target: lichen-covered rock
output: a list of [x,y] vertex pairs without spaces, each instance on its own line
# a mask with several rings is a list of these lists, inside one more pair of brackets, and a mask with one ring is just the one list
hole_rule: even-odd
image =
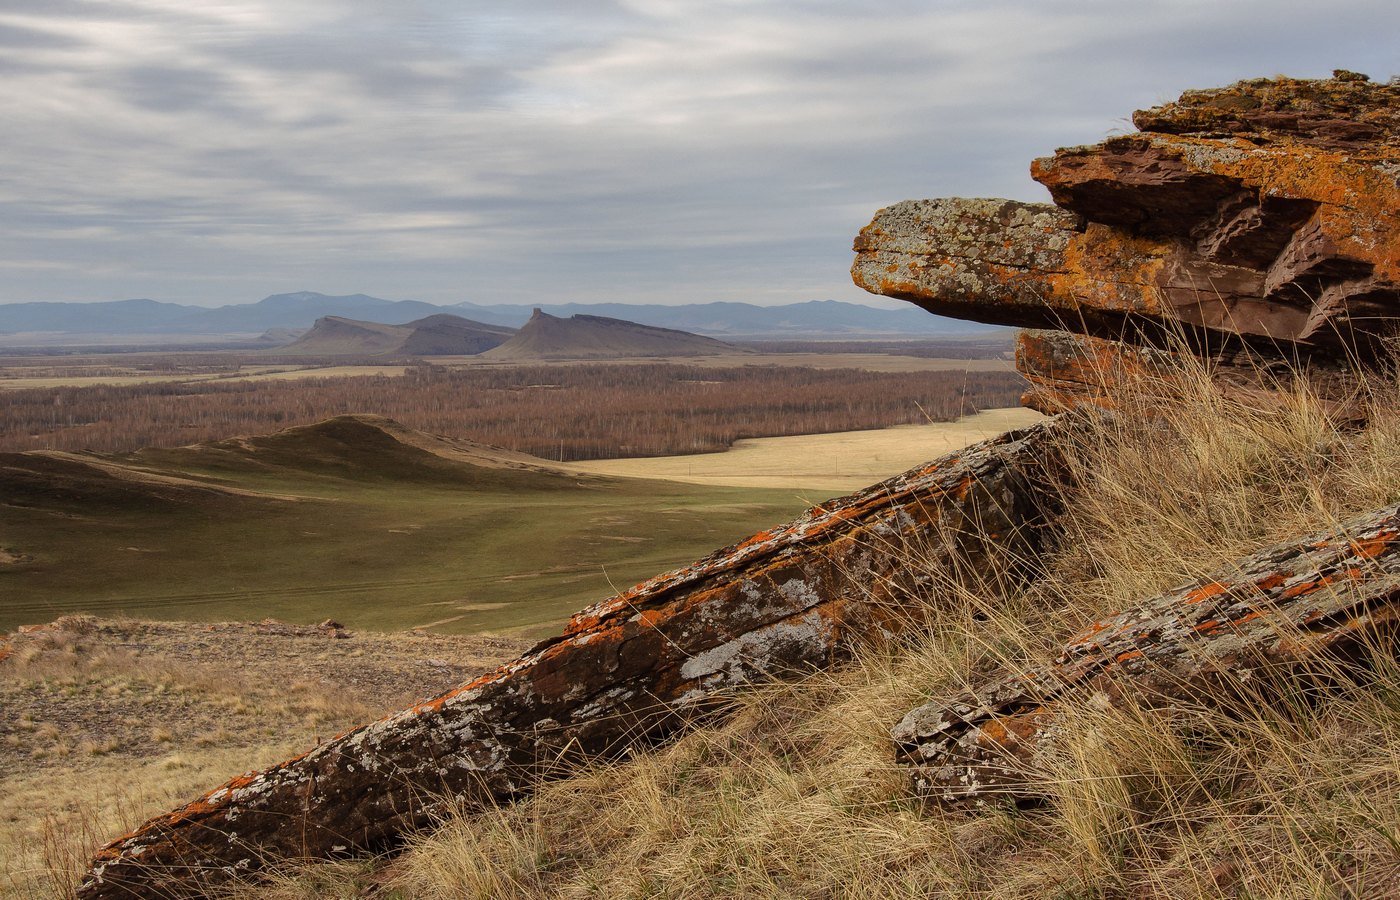
[[1127,397],[1134,411],[1142,412],[1154,404],[1198,395],[1208,379],[1211,390],[1259,409],[1297,395],[1299,380],[1335,422],[1360,421],[1366,412],[1352,375],[1323,367],[1302,372],[1289,365],[1280,365],[1243,349],[1215,352],[1204,360],[1195,355],[1062,331],[1026,329],[1017,336],[1016,365],[1029,384],[1021,399],[1023,405],[1049,415],[1082,408],[1119,409]]
[[1282,79],[1244,82],[1220,90],[1190,92],[1174,103],[1134,116],[1139,131],[1086,147],[1064,149],[1033,163],[1032,175],[1049,189],[1056,206],[987,200],[909,200],[880,211],[856,240],[853,279],[867,290],[912,301],[932,312],[980,321],[1072,331],[1109,339],[1212,353],[1243,344],[1261,357],[1342,369],[1379,358],[1400,317],[1400,84],[1377,85],[1349,72],[1325,81]]
[[1056,491],[1046,489],[1056,475],[1054,435],[1068,425],[1052,422],[996,438],[809,511],[800,518],[611,598],[575,616],[564,631],[493,674],[340,737],[267,771],[241,776],[177,811],[155,818],[100,851],[77,894],[83,898],[195,896],[209,883],[256,870],[272,861],[391,846],[407,829],[425,825],[450,802],[470,808],[523,795],[541,777],[564,772],[580,758],[607,757],[668,737],[722,704],[728,692],[755,680],[807,672],[845,657],[855,643],[903,628],[916,611],[905,594],[926,588],[910,556],[953,557],[978,569],[998,558],[1033,559]]
[[1180,372],[1180,361],[1167,351],[1054,330],[1026,329],[1017,336],[1016,366],[1030,384],[1022,397],[1022,405],[1050,415],[1083,407],[1112,408],[1118,397],[1127,396],[1129,392],[1147,392],[1159,390]]
[[1114,617],[1096,622],[1071,639],[1051,664],[999,681],[954,702],[935,702],[913,709],[893,730],[897,759],[909,768],[916,791],[927,799],[946,802],[1045,795],[1046,754],[1054,754],[1058,704],[1092,695],[1112,703],[1128,695],[1148,707],[1219,694],[1225,685],[1249,683],[1257,673],[1278,674],[1316,665],[1321,669],[1391,640],[1400,618],[1400,506],[1392,506],[1349,522],[1333,531],[1273,547],[1241,560],[1206,579],[1179,587]]

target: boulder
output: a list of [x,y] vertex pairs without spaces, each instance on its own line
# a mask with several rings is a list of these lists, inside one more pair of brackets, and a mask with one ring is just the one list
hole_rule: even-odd
[[1382,360],[1400,312],[1400,84],[1374,84],[1352,73],[1339,72],[1331,79],[1315,81],[1282,78],[1244,82],[1218,90],[1188,92],[1177,101],[1133,116],[1139,131],[1091,146],[1063,149],[1032,164],[1032,176],[1048,188],[1055,205],[980,199],[913,200],[882,209],[856,239],[853,279],[871,292],[907,299],[934,313],[1010,325],[1064,330],[1097,337],[1210,355],[1243,347],[1260,358],[1341,371]]
[[1269,548],[1243,559],[1205,579],[1178,587],[1116,616],[1095,622],[1070,639],[1053,662],[990,684],[953,702],[933,702],[910,711],[892,731],[898,762],[908,767],[917,794],[941,803],[1044,796],[1048,757],[1056,752],[1056,723],[1064,704],[1093,698],[1115,704],[1127,697],[1148,708],[1227,695],[1232,686],[1249,683],[1265,694],[1272,679],[1304,671],[1330,671],[1339,662],[1357,662],[1373,646],[1388,646],[1400,621],[1400,506],[1392,506],[1348,522],[1334,530]]
[[919,604],[904,602],[910,591],[927,591],[928,573],[910,565],[911,558],[932,557],[981,570],[1001,559],[1033,560],[1058,495],[1056,437],[1067,425],[1050,422],[988,441],[811,510],[789,523],[752,537],[677,571],[654,578],[574,616],[563,632],[492,674],[338,737],[269,770],[242,775],[181,808],[155,818],[100,850],[77,894],[83,899],[200,896],[210,883],[253,872],[277,861],[391,847],[402,835],[454,807],[473,808],[525,795],[539,778],[565,773],[580,759],[614,757],[673,735],[722,706],[733,690],[756,680],[801,674],[845,658],[856,644],[897,632],[916,617]]

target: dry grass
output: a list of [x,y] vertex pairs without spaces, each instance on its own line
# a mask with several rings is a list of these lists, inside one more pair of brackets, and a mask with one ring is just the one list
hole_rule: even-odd
[[99,846],[151,816],[179,806],[234,775],[278,763],[329,736],[440,691],[519,653],[523,642],[420,634],[375,635],[277,623],[199,625],[67,616],[43,629],[16,637],[0,675],[0,896],[38,900],[67,896]]
[[1204,374],[1194,387],[1172,381],[1173,401],[1153,398],[1151,417],[1125,405],[1069,450],[1076,483],[1055,550],[1030,586],[982,573],[930,571],[929,621],[907,645],[872,648],[846,669],[750,691],[733,717],[660,750],[545,785],[533,798],[508,807],[450,817],[393,860],[339,863],[290,872],[244,896],[264,898],[747,898],[1194,898],[1400,897],[1400,675],[1387,647],[1368,669],[1324,672],[1328,695],[1319,700],[1317,681],[1232,686],[1213,702],[1151,710],[1089,702],[1067,706],[1047,803],[1037,808],[928,809],[912,801],[905,775],[893,764],[888,730],[910,707],[933,698],[953,697],[1007,669],[1041,661],[1071,630],[1265,546],[1400,499],[1400,407],[1393,384],[1373,384],[1366,427],[1346,428],[1303,390],[1280,393],[1272,402],[1225,399],[1209,388]]
[[1330,672],[1330,695],[1321,703],[1299,685],[1275,684],[1270,694],[1242,684],[1215,703],[1151,711],[1088,703],[1070,708],[1050,801],[1040,808],[923,809],[911,802],[905,777],[892,764],[888,729],[909,708],[932,697],[953,696],[1010,666],[1039,660],[1072,629],[1273,543],[1400,499],[1400,470],[1394,456],[1400,421],[1393,385],[1373,386],[1369,425],[1358,430],[1335,423],[1303,389],[1280,394],[1270,403],[1223,398],[1202,379],[1166,405],[1157,397],[1151,418],[1128,405],[1070,450],[1078,486],[1048,570],[1029,588],[976,586],[943,572],[933,622],[914,646],[871,651],[847,670],[753,692],[728,723],[690,735],[666,749],[547,785],[530,802],[450,819],[375,876],[386,896],[419,898],[1020,897],[1400,897],[1400,675],[1384,653],[1359,684],[1354,670]]

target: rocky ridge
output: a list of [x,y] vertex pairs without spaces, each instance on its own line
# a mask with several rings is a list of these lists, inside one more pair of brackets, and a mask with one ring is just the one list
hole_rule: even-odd
[[450,314],[437,314],[400,325],[390,325],[335,316],[319,317],[310,330],[285,346],[276,350],[276,355],[359,356],[393,356],[476,355],[500,345],[515,334],[515,329],[481,323]]
[[646,325],[608,317],[578,314],[565,318],[549,315],[536,307],[530,320],[510,339],[481,355],[486,359],[519,361],[565,359],[603,359],[656,356],[695,356],[747,352],[722,341],[683,331]]
[[[1050,190],[1054,205],[980,199],[909,200],[880,211],[857,239],[853,279],[869,291],[909,300],[936,314],[1084,334],[1090,337],[1202,354],[1236,371],[1266,368],[1275,363],[1339,372],[1384,361],[1400,290],[1400,84],[1373,84],[1363,76],[1340,71],[1331,80],[1259,79],[1216,90],[1188,92],[1177,101],[1133,116],[1140,131],[1090,146],[1063,149],[1032,164],[1032,176]],[[1073,406],[1084,395],[1072,373],[1066,396],[1059,398],[1043,379],[1030,400],[1043,411]],[[1115,363],[1099,367],[1100,378],[1113,380]]]
[[1052,501],[1054,424],[997,438],[809,511],[805,516],[718,552],[684,569],[660,576],[575,615],[563,633],[489,675],[339,737],[273,769],[239,777],[180,809],[154,819],[101,850],[78,896],[111,899],[156,891],[162,896],[199,896],[210,882],[256,871],[271,860],[389,847],[407,830],[425,825],[448,804],[471,808],[524,795],[537,778],[564,773],[578,759],[617,756],[681,731],[723,706],[727,694],[754,681],[832,666],[862,642],[892,634],[913,621],[917,608],[906,601],[919,576],[903,567],[910,542],[957,564],[983,567],[1036,555]]

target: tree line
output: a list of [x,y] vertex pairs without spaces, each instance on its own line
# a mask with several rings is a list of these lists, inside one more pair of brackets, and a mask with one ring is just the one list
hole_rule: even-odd
[[832,432],[951,420],[984,408],[1015,405],[1026,383],[1016,373],[947,371],[888,373],[784,367],[706,368],[673,364],[635,365],[597,364],[498,368],[412,366],[405,375],[66,387],[4,391],[0,451],[37,449],[127,451],[150,446],[174,446],[276,430],[353,412],[385,415],[410,428],[497,445],[550,459],[575,460],[720,451],[742,438]]

